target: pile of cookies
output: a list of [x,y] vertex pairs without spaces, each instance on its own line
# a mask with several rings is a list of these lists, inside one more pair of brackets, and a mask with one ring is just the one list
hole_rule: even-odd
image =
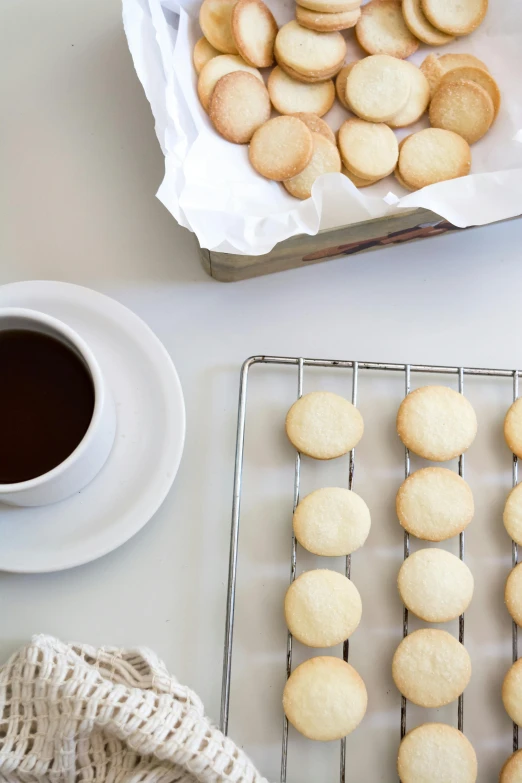
[[[471,146],[489,130],[500,109],[500,90],[483,61],[468,54],[428,55],[420,68],[407,61],[422,42],[438,47],[475,30],[487,12],[487,0],[462,0],[457,4],[442,0],[372,0],[361,8],[359,0],[297,0],[296,19],[278,28],[274,16],[262,0],[202,0],[199,23],[205,36],[196,43],[193,59],[198,76],[198,95],[216,131],[230,142],[249,145],[249,160],[256,171],[266,178],[281,182],[290,194],[301,199],[309,199],[314,181],[323,174],[343,172],[357,187],[366,187],[394,173],[402,186],[410,190],[469,174],[471,166]],[[342,124],[336,138],[327,123],[320,120],[332,107],[336,98],[353,115]],[[347,45],[341,30],[351,28],[368,57],[345,64]],[[399,146],[394,131],[416,123],[427,111],[431,127],[405,138]],[[259,69],[275,65],[266,82]],[[282,116],[273,118],[273,109]]]

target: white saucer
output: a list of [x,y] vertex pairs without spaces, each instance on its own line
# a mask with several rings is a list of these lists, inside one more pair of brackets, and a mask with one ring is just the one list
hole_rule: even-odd
[[0,307],[23,307],[37,310],[56,317],[75,329],[93,350],[115,398],[117,409],[117,430],[115,444],[107,462],[95,479],[80,493],[57,504],[35,508],[18,508],[0,504],[0,570],[15,572],[50,572],[83,564],[110,552],[128,540],[148,522],[165,498],[179,467],[185,437],[185,411],[180,381],[167,351],[146,324],[128,309],[111,299],[87,288],[59,282],[34,281],[0,286]]

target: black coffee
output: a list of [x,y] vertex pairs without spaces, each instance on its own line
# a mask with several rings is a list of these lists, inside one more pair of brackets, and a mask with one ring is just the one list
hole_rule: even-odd
[[76,353],[57,339],[29,330],[0,330],[0,483],[17,483],[40,476],[60,464],[73,452],[87,431],[94,409],[94,390],[90,375],[83,362]]

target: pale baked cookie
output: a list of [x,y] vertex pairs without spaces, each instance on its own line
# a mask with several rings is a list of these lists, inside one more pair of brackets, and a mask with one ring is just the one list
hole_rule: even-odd
[[502,691],[502,698],[506,711],[513,722],[522,726],[522,659],[518,659],[511,667],[507,673],[503,682]]
[[406,143],[400,148],[398,168],[401,176],[409,188],[413,190],[422,188],[443,181],[465,176],[471,171],[471,151],[468,143],[459,135],[450,131],[433,128],[428,128],[409,136]]
[[440,623],[452,620],[464,613],[471,601],[474,587],[473,575],[467,565],[454,555],[442,549],[430,548],[417,551],[408,557],[401,567],[398,577],[398,588],[402,599],[407,608],[422,620],[432,623]]
[[210,59],[220,55],[220,52],[209,43],[205,37],[201,37],[197,42],[194,48],[193,55],[193,61],[196,72],[199,75],[202,69]]
[[298,504],[293,517],[293,529],[298,543],[311,553],[322,556],[345,556],[352,553],[364,545],[370,531],[371,521],[369,509],[361,497],[354,492],[343,488],[331,487],[317,490],[309,494]]
[[341,159],[337,147],[322,135],[317,133],[312,133],[313,141],[313,152],[312,157],[307,167],[299,174],[283,182],[284,187],[291,195],[302,200],[307,199],[311,197],[313,185],[319,176],[329,173],[341,173]]
[[335,68],[327,74],[316,74],[310,73],[306,75],[296,71],[284,63],[280,62],[277,64],[283,70],[293,79],[308,84],[313,84],[320,83],[331,80],[337,75],[339,68]]
[[407,190],[412,191],[416,190],[415,189],[406,183],[403,179],[400,173],[398,165],[394,171],[394,175],[400,185]]
[[512,404],[507,413],[504,422],[504,435],[507,445],[513,453],[519,457],[522,457],[522,396]]
[[386,177],[394,171],[398,158],[398,143],[394,133],[386,124],[369,123],[356,117],[345,121],[339,130],[338,141],[341,157],[346,167],[357,176],[369,180],[376,180]]
[[209,116],[217,132],[230,142],[241,144],[249,143],[255,131],[269,119],[271,114],[271,106],[268,92],[264,84],[253,75],[244,71],[235,71],[224,76],[219,79],[212,93],[209,106]]
[[275,45],[275,53],[278,63],[287,66],[294,71],[305,76],[317,78],[323,77],[328,78],[342,66],[346,53],[346,43],[340,32],[321,33],[301,27],[296,21],[291,21],[282,27],[277,34]]
[[[346,454],[357,445],[363,434],[364,426],[362,416],[355,406],[344,398],[336,394],[322,391],[309,393],[303,396],[292,405],[286,417],[286,433],[291,443],[302,453],[317,459],[332,459]],[[339,173],[341,167],[339,158]]]
[[456,472],[441,467],[429,467],[414,471],[402,484],[396,496],[396,510],[400,523],[405,530],[420,539],[438,542],[452,537],[463,531],[472,520],[474,513],[473,495],[469,486]]
[[465,66],[469,66],[481,68],[484,70],[488,71],[487,65],[481,60],[472,54],[462,53],[448,53],[439,56],[438,60],[443,69],[444,73],[459,67]]
[[336,145],[336,140],[335,135],[328,124],[315,113],[303,112],[297,112],[292,116],[295,116],[307,125],[307,126],[312,132],[321,134],[333,144]]
[[511,571],[507,579],[504,594],[506,606],[513,620],[520,626],[522,626],[522,562]]
[[262,0],[237,0],[232,13],[232,31],[234,40],[240,55],[250,64],[259,68],[271,66],[274,61],[274,44],[278,29],[277,24],[272,13]]
[[267,85],[271,101],[275,109],[282,114],[295,114],[299,112],[311,113],[321,117],[329,111],[335,100],[335,90],[334,83],[330,80],[313,84],[305,83],[292,78],[277,65],[270,74]]
[[300,642],[310,647],[325,648],[335,646],[351,636],[360,623],[362,612],[362,602],[358,591],[354,584],[344,575],[335,571],[324,569],[318,569],[303,573],[289,587],[285,597],[284,610],[287,625],[292,635]]
[[314,147],[312,133],[305,124],[295,117],[287,116],[281,116],[269,120],[254,133],[249,148],[249,158],[254,169],[263,176],[272,180],[281,181],[293,176],[304,170],[311,159]]
[[469,740],[457,728],[441,723],[425,723],[408,732],[401,743],[398,756],[398,772],[401,783],[476,783],[478,770],[476,754]]
[[436,90],[445,71],[438,57],[434,54],[429,54],[421,64],[420,69],[426,78],[430,87],[430,97],[432,97]]
[[445,83],[443,78],[432,99],[429,111],[430,122],[433,127],[452,131],[460,135],[471,145],[484,136],[491,126],[495,115],[493,102],[487,92],[475,82],[469,81],[461,81]]
[[373,55],[356,62],[348,75],[346,85],[346,99],[354,112],[361,118],[371,122],[385,122],[392,119],[406,106],[411,90],[411,80],[409,74],[402,61],[387,55]]
[[342,67],[337,76],[335,84],[337,96],[342,105],[347,109],[351,111],[350,105],[348,104],[346,96],[346,84],[348,75],[357,61],[354,61]]
[[474,31],[484,20],[488,7],[488,0],[461,0],[457,2],[453,0],[422,0],[422,9],[430,22],[438,29],[450,35],[459,36],[466,35]]
[[297,5],[305,8],[323,13],[336,13],[348,11],[353,11],[359,9],[361,4],[360,0],[298,0]]
[[237,54],[238,52],[232,33],[232,13],[236,0],[203,0],[200,10],[199,17],[199,23],[204,35],[211,45],[220,52],[227,54]]
[[429,22],[422,9],[421,4],[421,0],[402,0],[402,11],[405,23],[413,35],[421,41],[429,45],[436,46],[442,46],[454,40],[454,36],[449,35],[442,32],[436,28]]
[[344,175],[353,183],[356,187],[361,188],[367,187],[374,184],[380,180],[368,180],[361,178],[354,174],[350,171],[343,165],[341,172]]
[[199,98],[204,108],[208,111],[211,95],[218,81],[226,74],[237,71],[245,71],[255,76],[264,85],[262,77],[258,70],[246,64],[241,57],[232,55],[221,55],[211,59],[203,68],[199,76],[197,88]]
[[436,708],[452,702],[466,689],[471,676],[471,660],[465,648],[454,636],[443,630],[421,629],[410,634],[401,641],[394,655],[392,663],[392,676],[398,689],[408,700],[420,706]]
[[442,78],[441,85],[447,84],[452,82],[469,81],[474,82],[480,86],[487,92],[493,103],[495,118],[498,113],[501,102],[501,96],[499,88],[496,82],[490,74],[481,67],[464,65],[455,68],[447,72]]
[[504,526],[511,539],[518,544],[522,544],[522,482],[512,490],[508,496],[504,510],[503,517]]
[[298,666],[291,675],[286,684],[283,695],[283,707],[288,721],[302,734],[311,740],[328,741],[339,739],[350,733],[358,726],[365,714],[367,705],[367,694],[365,685],[361,677],[351,665],[336,657],[322,656],[310,659]]
[[363,6],[361,16],[355,29],[357,39],[362,48],[371,55],[384,54],[403,59],[409,57],[417,50],[419,42],[409,29],[405,23],[401,8],[401,0],[372,0],[367,4]]
[[499,783],[522,783],[522,750],[519,750],[511,755],[503,766],[500,774]]
[[[433,461],[440,462],[450,460],[465,452],[474,440],[477,430],[477,421],[475,412],[469,401],[461,394],[448,387],[435,385],[421,387],[409,393],[400,405],[397,417],[397,431],[404,445],[420,456]],[[400,151],[399,167],[401,174],[408,183],[411,179],[408,168],[403,166],[403,158],[415,138],[431,129],[427,129],[407,138]]]
[[430,87],[427,79],[422,71],[412,63],[404,61],[404,67],[407,69],[410,76],[411,84],[410,95],[404,108],[388,122],[391,128],[395,128],[404,127],[417,122],[427,109],[430,99]]
[[352,11],[345,11],[334,13],[324,13],[310,10],[297,5],[296,8],[296,20],[300,25],[309,29],[322,32],[335,31],[339,31],[351,28],[355,26],[361,14],[360,9]]

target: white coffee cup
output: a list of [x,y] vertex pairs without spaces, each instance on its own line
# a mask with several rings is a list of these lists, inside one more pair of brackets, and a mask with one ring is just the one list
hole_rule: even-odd
[[37,506],[51,504],[69,497],[89,484],[105,464],[113,445],[116,431],[116,418],[115,405],[100,368],[90,348],[76,332],[64,323],[55,318],[33,310],[20,308],[0,308],[0,331],[13,330],[27,330],[40,333],[55,338],[71,349],[82,361],[91,377],[94,393],[94,407],[91,421],[81,441],[67,458],[51,470],[32,479],[10,484],[0,484],[0,502],[18,506]]

